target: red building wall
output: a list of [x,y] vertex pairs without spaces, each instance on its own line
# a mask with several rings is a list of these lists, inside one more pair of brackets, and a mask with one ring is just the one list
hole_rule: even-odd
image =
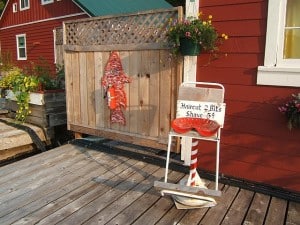
[[[71,1],[54,1],[54,3],[45,5],[41,5],[41,1],[30,1],[30,9],[20,11],[18,6],[18,11],[13,14],[13,3],[19,4],[19,0],[9,1],[9,2],[1,18],[0,25],[1,54],[9,54],[13,63],[18,66],[23,67],[29,67],[32,62],[36,63],[40,63],[41,59],[49,65],[53,72],[55,71],[54,56],[54,39],[53,30],[58,27],[62,26],[63,21],[73,19],[88,17]],[[26,34],[27,60],[17,60],[16,34]]]
[[[260,86],[256,84],[257,67],[263,65],[266,31],[268,0],[200,0],[200,10],[206,15],[213,14],[213,23],[221,33],[226,33],[230,37],[220,49],[220,53],[217,60],[209,60],[208,54],[198,57],[197,76],[198,81],[218,82],[224,84],[226,90],[225,95],[225,100],[227,104],[225,122],[221,137],[221,159],[220,172],[225,175],[268,184],[300,192],[300,130],[288,130],[285,117],[278,111],[278,107],[293,93],[300,93],[300,88],[273,86]],[[214,152],[212,143],[200,143],[199,167],[208,170],[214,171]]]
[[[35,21],[45,20],[51,18],[62,17],[66,15],[74,14],[79,13],[83,13],[81,9],[74,4],[71,0],[65,1],[54,1],[54,3],[42,5],[40,0],[30,0],[30,9],[20,11],[19,6],[19,0],[10,0],[1,19],[1,27],[5,27],[10,26],[21,24],[28,23]],[[13,13],[13,4],[16,3],[18,7],[17,12]]]

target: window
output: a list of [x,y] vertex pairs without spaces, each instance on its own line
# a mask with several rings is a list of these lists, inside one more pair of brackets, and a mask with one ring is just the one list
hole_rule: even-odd
[[16,35],[17,49],[17,60],[25,60],[27,59],[26,48],[26,35],[24,34],[19,34],[21,35]]
[[43,5],[47,4],[52,3],[55,1],[53,0],[41,0],[41,4]]
[[17,3],[13,3],[12,8],[13,6],[13,13],[17,12]]
[[268,16],[265,53],[264,66],[258,66],[257,84],[268,85],[287,86],[300,87],[300,12],[300,0],[273,0],[269,1],[268,12]]
[[20,10],[25,10],[30,8],[29,1],[30,0],[20,0]]

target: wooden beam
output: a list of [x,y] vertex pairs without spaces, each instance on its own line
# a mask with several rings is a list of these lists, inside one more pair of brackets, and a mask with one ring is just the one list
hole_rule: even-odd
[[131,134],[115,131],[117,130],[101,129],[102,130],[90,128],[72,124],[69,124],[70,130],[74,131],[75,133],[82,134],[87,134],[115,140],[121,141],[138,145],[151,147],[154,148],[166,150],[166,141],[168,140],[151,139],[140,136],[142,135],[135,134]]

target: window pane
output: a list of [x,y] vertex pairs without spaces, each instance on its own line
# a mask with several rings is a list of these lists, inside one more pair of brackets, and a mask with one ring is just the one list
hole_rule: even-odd
[[284,50],[284,54],[283,54],[285,59],[300,59],[300,7],[300,0],[287,0],[286,22],[285,31]]
[[19,58],[26,58],[26,53],[25,48],[19,48]]
[[300,26],[300,16],[299,12],[300,8],[300,0],[287,0],[287,4],[286,19],[286,27],[295,27]]
[[26,60],[27,57],[26,52],[26,36],[23,34],[19,35],[17,35],[17,40],[16,38],[17,44],[16,42],[17,46],[17,59],[20,60]]
[[52,3],[54,1],[52,0],[42,0],[42,4]]
[[285,35],[285,45],[284,54],[284,58],[291,58],[295,59],[299,58],[300,60],[300,29],[292,29],[290,30],[286,30]]
[[29,6],[29,2],[28,1],[30,0],[21,0],[21,8],[27,8]]
[[18,44],[19,46],[17,47],[25,47],[25,44],[24,37],[18,37]]

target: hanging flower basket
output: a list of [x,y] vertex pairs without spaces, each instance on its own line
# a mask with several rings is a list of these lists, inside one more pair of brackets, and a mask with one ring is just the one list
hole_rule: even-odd
[[[210,14],[206,20],[201,18],[202,14],[200,13],[198,17],[190,17],[186,19],[181,21],[175,20],[170,19],[169,25],[166,29],[166,34],[168,43],[172,50],[175,54],[180,53],[184,55],[197,55],[200,53],[196,51],[210,52],[218,50],[218,46],[223,43],[223,40],[228,40],[228,35],[224,34],[220,35],[212,24],[212,17]],[[185,43],[181,43],[182,41],[185,42],[190,39],[193,43],[193,48],[189,47],[185,48]],[[196,48],[193,50],[191,49]],[[188,45],[191,46],[191,44]]]
[[201,48],[200,44],[195,42],[191,39],[187,38],[180,38],[180,45],[179,49],[180,53],[184,56],[196,56],[200,54],[201,52]]

